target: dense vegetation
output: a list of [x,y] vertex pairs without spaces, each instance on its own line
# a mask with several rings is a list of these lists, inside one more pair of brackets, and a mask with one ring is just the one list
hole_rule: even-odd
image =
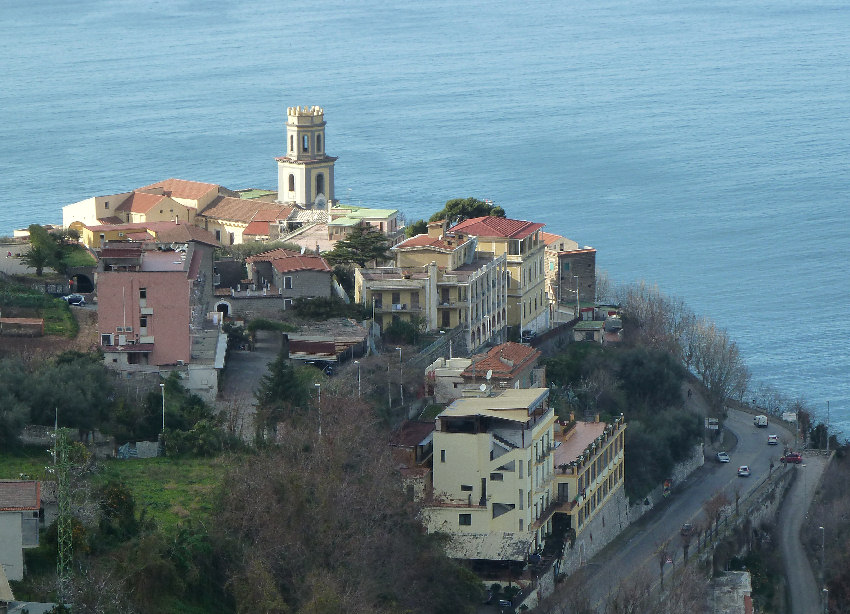
[[[502,217],[506,216],[505,210],[489,201],[482,200],[472,197],[458,198],[448,200],[443,208],[435,213],[428,220],[432,222],[446,220],[450,226],[454,225],[467,219],[487,216]],[[423,220],[417,220],[407,225],[405,229],[406,236],[410,237],[427,232],[427,222]]]
[[49,267],[59,273],[65,273],[69,267],[81,265],[93,265],[95,261],[78,242],[80,234],[73,230],[56,231],[51,232],[36,223],[28,227],[30,247],[21,257],[22,262],[28,266],[34,268],[38,277],[42,276],[44,268]]
[[702,422],[700,417],[684,409],[681,392],[686,373],[679,363],[667,352],[640,346],[631,348],[607,348],[591,343],[570,344],[564,352],[546,361],[547,374],[552,384],[557,385],[560,399],[560,417],[566,420],[571,412],[579,419],[592,419],[597,413],[602,420],[611,420],[622,412],[628,420],[625,444],[625,461],[627,468],[626,493],[633,500],[642,497],[669,477],[674,464],[687,458],[702,435]]

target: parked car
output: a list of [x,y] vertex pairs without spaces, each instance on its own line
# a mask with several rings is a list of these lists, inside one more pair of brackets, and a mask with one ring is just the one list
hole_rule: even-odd
[[690,523],[684,523],[680,531],[681,536],[685,537],[689,537],[693,535],[694,531],[694,526]]
[[745,465],[741,465],[738,469],[737,473],[739,477],[749,477],[751,474],[749,467]]
[[718,462],[723,463],[728,463],[730,462],[730,458],[726,451],[721,451],[716,454]]
[[768,445],[778,445],[779,441],[779,440],[777,435],[770,434],[772,435],[768,435],[768,437],[767,441]]
[[82,295],[76,294],[69,295],[60,297],[70,305],[80,306],[84,306],[86,303],[85,299]]
[[521,341],[524,343],[529,343],[537,336],[535,331],[531,330],[523,330],[521,334]]
[[802,457],[800,453],[796,452],[789,452],[779,459],[783,463],[791,463],[798,464],[802,463]]

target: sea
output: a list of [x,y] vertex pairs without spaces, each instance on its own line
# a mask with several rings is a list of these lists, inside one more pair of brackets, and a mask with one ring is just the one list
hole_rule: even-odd
[[545,222],[547,230],[598,249],[597,267],[622,284],[644,279],[729,331],[753,372],[753,398],[768,387],[805,402],[838,432],[850,438],[850,366],[848,313],[850,236],[850,5],[844,0],[658,0],[458,1],[318,0],[300,3],[250,0],[2,0],[0,20],[0,236],[31,223],[61,223],[61,206],[95,195],[118,193],[170,177],[221,184],[230,188],[276,188],[276,156],[283,155],[287,106],[319,105],[325,109],[327,152],[336,156],[335,187],[340,201],[401,210],[409,221],[427,217],[452,197],[492,198],[510,217]]

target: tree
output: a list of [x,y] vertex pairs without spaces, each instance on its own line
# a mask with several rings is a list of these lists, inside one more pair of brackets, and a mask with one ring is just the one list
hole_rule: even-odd
[[505,212],[503,208],[495,205],[492,202],[471,197],[467,198],[457,198],[448,200],[443,209],[437,212],[431,216],[429,221],[436,221],[447,220],[451,226],[467,219],[486,216],[505,217]]
[[694,362],[694,369],[705,387],[707,400],[718,410],[728,398],[735,396],[742,397],[748,385],[750,374],[737,346],[729,337],[725,330],[719,328],[710,321],[703,319],[695,327],[697,338],[697,350]]
[[310,399],[309,389],[304,380],[297,375],[287,355],[282,351],[275,360],[268,368],[268,373],[262,377],[256,396],[258,404],[256,419],[256,436],[260,439],[265,428],[277,433],[277,423],[287,420],[297,423],[301,417],[305,415]]
[[427,220],[421,219],[410,224],[405,227],[405,236],[408,238],[414,237],[414,236],[427,233]]
[[389,260],[389,242],[385,234],[367,224],[355,226],[347,237],[337,242],[333,249],[323,255],[326,261],[333,266],[341,264],[353,264],[363,268],[369,262],[373,261],[378,262]]
[[21,256],[21,260],[26,266],[36,269],[36,275],[40,277],[43,275],[43,271],[45,267],[49,266],[51,259],[50,254],[42,247],[35,245],[31,245],[28,251]]

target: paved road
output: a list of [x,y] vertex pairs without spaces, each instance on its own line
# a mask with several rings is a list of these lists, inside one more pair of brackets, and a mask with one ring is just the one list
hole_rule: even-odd
[[230,431],[246,440],[254,440],[254,417],[256,405],[255,392],[259,386],[260,380],[268,371],[268,364],[276,358],[280,350],[282,337],[280,332],[257,330],[253,351],[238,350],[230,352],[224,373],[224,382],[221,393],[216,401],[216,409],[224,414],[227,427]]
[[793,470],[798,472],[796,479],[785,499],[779,518],[780,536],[780,544],[791,603],[791,614],[809,614],[823,611],[823,605],[821,591],[800,540],[801,528],[827,462],[827,456],[806,456],[802,465],[795,466]]
[[[780,426],[772,424],[768,429],[754,428],[751,414],[730,409],[725,425],[737,438],[737,445],[729,453],[732,461],[727,464],[716,463],[711,459],[675,490],[671,498],[629,528],[595,557],[579,574],[575,574],[566,584],[567,590],[575,582],[582,584],[585,592],[600,612],[617,586],[612,585],[611,578],[627,579],[646,574],[657,579],[659,570],[656,554],[659,545],[669,539],[673,564],[666,566],[665,574],[682,563],[683,554],[678,534],[682,524],[701,518],[703,504],[717,492],[723,491],[733,503],[737,491],[742,497],[757,487],[769,474],[771,461],[775,466],[773,471],[786,470],[778,461],[783,446],[767,446],[767,434],[776,434],[793,445],[793,434]],[[750,478],[738,478],[737,471],[738,465],[748,465],[752,473]]]

